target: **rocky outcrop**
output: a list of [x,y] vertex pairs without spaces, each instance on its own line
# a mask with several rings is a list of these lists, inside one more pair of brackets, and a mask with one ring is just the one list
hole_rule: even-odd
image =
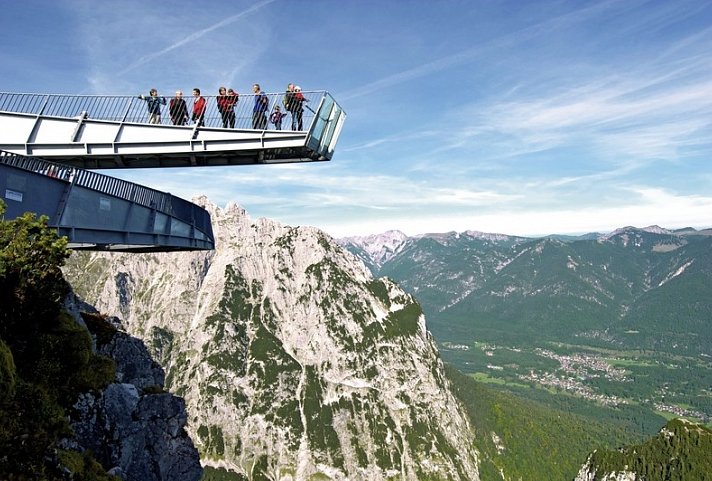
[[635,481],[639,479],[635,473],[627,471],[604,473],[597,477],[597,470],[588,464],[588,463],[582,467],[574,481]]
[[473,434],[463,408],[454,397],[420,307],[413,299],[388,279],[374,279],[362,263],[317,228],[283,226],[267,219],[252,220],[243,209],[233,204],[222,210],[199,198],[211,213],[216,240],[215,252],[128,255],[95,253],[74,255],[64,272],[77,291],[104,313],[121,313],[128,332],[143,339],[156,359],[166,368],[166,386],[185,398],[189,414],[188,430],[195,440],[204,465],[219,467],[252,479],[306,480],[478,480],[478,459],[472,444]]
[[143,342],[117,329],[120,325],[118,319],[102,319],[93,308],[70,296],[66,304],[67,308],[81,324],[85,321],[81,316],[93,316],[94,322],[100,323],[104,334],[96,336],[97,352],[113,359],[116,364],[116,382],[109,385],[101,393],[84,393],[78,399],[71,414],[70,425],[76,437],[64,441],[66,446],[81,451],[89,449],[105,468],[125,481],[197,481],[203,475],[198,453],[184,428],[187,418],[184,400],[164,391],[165,372],[150,356]]
[[640,444],[628,446],[615,450],[598,450],[593,452],[580,470],[574,481],[650,481],[681,480],[712,481],[712,430],[703,425],[680,419],[675,419],[668,422],[657,435]]

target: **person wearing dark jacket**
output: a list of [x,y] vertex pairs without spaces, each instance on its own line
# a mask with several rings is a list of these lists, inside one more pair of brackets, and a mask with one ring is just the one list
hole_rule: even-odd
[[148,121],[152,124],[161,124],[161,104],[166,106],[166,101],[165,97],[159,97],[156,88],[150,90],[148,97],[144,95],[140,95],[137,97],[147,102],[147,108],[149,115]]
[[188,120],[188,114],[187,107],[185,101],[182,97],[183,95],[182,91],[177,90],[175,96],[169,103],[169,112],[173,125],[185,125]]
[[239,98],[232,88],[227,91],[225,87],[219,87],[219,94],[216,99],[218,110],[220,113],[222,118],[223,128],[235,128],[235,115],[234,108]]
[[295,91],[294,93],[295,86],[293,83],[289,83],[286,90],[283,101],[285,108],[291,115],[291,128],[293,131],[297,130],[297,127],[300,123],[302,117],[299,111],[300,106],[295,97]]
[[253,116],[252,129],[265,130],[267,127],[267,117],[266,113],[269,106],[269,99],[265,93],[261,89],[259,84],[253,84],[253,91],[255,95],[255,103],[253,109]]

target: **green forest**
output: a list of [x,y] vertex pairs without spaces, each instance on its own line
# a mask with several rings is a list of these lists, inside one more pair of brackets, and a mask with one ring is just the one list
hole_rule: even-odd
[[658,435],[644,443],[633,445],[617,450],[598,450],[591,457],[591,465],[598,469],[593,481],[602,481],[605,473],[627,471],[634,472],[647,481],[712,481],[712,430],[700,425],[677,419],[669,422]]
[[599,407],[570,396],[559,396],[542,394],[539,400],[526,399],[511,392],[504,392],[475,380],[448,365],[447,374],[454,386],[454,392],[465,406],[476,433],[475,444],[482,454],[482,463],[480,471],[482,481],[501,480],[500,470],[510,479],[564,481],[571,481],[585,462],[590,453],[596,449],[609,449],[643,440],[658,431],[666,421],[662,418],[652,415],[647,410],[633,408],[622,410]]

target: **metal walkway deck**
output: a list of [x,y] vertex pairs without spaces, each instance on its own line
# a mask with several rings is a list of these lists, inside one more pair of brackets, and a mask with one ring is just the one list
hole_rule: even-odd
[[0,151],[0,193],[7,207],[6,218],[13,219],[28,211],[49,217],[49,225],[57,230],[58,234],[68,238],[70,248],[81,250],[104,250],[130,252],[154,252],[214,249],[214,241],[209,213],[195,204],[165,193],[122,180],[65,165]]
[[[0,93],[0,150],[40,158],[87,169],[208,166],[323,161],[331,160],[346,114],[327,91],[304,92],[303,130],[275,130],[272,124],[261,130],[253,129],[252,118],[256,95],[240,95],[235,108],[235,128],[224,128],[216,96],[205,96],[206,106],[203,125],[172,125],[169,113],[169,98],[162,107],[161,124],[150,124],[146,102],[136,96],[100,96]],[[283,94],[266,94],[269,101],[267,117],[278,104],[284,113]],[[283,128],[291,128],[291,119],[289,115],[283,119]],[[192,110],[192,100],[187,99],[188,112]]]

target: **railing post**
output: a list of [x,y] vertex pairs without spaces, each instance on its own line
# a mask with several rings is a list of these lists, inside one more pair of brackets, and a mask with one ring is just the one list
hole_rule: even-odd
[[133,98],[128,98],[128,103],[122,119],[121,122],[122,123],[126,122],[126,118],[127,118],[131,108]]
[[46,95],[45,98],[45,100],[38,112],[37,115],[40,116],[44,113],[44,110],[49,102],[50,95]]

